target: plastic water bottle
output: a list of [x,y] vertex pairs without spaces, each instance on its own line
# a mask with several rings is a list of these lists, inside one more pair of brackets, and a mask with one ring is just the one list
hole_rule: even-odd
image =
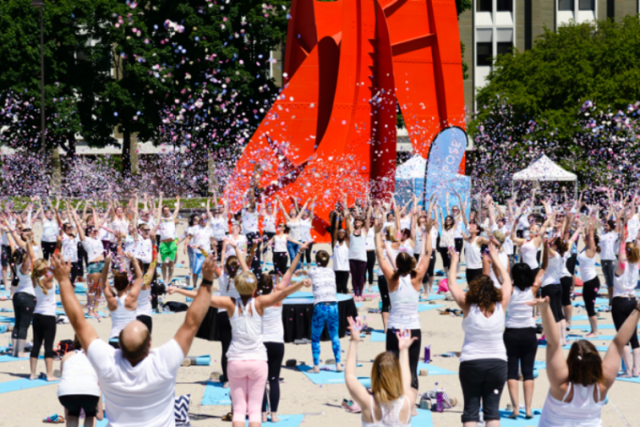
[[424,352],[424,363],[430,363],[431,359],[430,358],[430,345],[426,346],[425,345]]
[[436,412],[443,412],[443,398],[444,390],[442,389],[437,389],[436,392]]

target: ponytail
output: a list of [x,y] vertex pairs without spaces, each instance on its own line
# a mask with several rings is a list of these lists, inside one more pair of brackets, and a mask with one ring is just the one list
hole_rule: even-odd
[[47,262],[43,259],[40,258],[35,261],[33,265],[31,276],[32,281],[34,285],[39,285],[45,295],[48,295],[48,292],[46,288],[40,280],[40,277],[44,275],[49,267]]

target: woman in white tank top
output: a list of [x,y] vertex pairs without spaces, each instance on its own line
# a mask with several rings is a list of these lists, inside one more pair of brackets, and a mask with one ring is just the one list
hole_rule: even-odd
[[506,313],[505,330],[503,338],[506,347],[508,368],[507,377],[508,388],[513,408],[515,408],[509,418],[516,418],[519,414],[519,407],[518,384],[521,371],[523,382],[525,409],[525,418],[529,419],[533,418],[532,409],[532,402],[534,386],[534,366],[538,346],[536,325],[533,310],[527,303],[533,301],[542,283],[542,279],[547,265],[546,250],[543,254],[542,267],[535,277],[528,265],[522,262],[514,265],[512,269],[513,289]]
[[566,323],[562,307],[562,287],[560,282],[564,263],[564,259],[562,256],[568,249],[567,243],[560,237],[557,237],[552,240],[543,242],[544,249],[547,253],[547,266],[542,281],[541,293],[542,297],[549,297],[550,301],[550,305],[556,321],[561,338],[561,344],[566,345]]
[[539,267],[537,259],[537,255],[539,248],[540,248],[548,226],[552,223],[552,218],[550,208],[545,204],[545,209],[547,213],[547,219],[540,228],[535,222],[529,225],[529,239],[525,239],[516,237],[516,231],[522,211],[522,206],[517,209],[515,217],[516,219],[513,224],[511,232],[511,239],[514,245],[520,247],[521,262],[527,263],[536,274]]
[[[367,233],[369,232],[369,228],[371,213],[371,209],[368,210],[366,218],[358,217],[353,218],[347,207],[347,199],[345,195],[343,216],[344,214],[347,235],[346,242],[349,249],[349,261],[351,276],[351,281],[355,296],[354,301],[364,301],[362,294],[364,288],[366,276],[367,257],[366,246]],[[353,224],[350,222],[353,219]]]
[[607,394],[616,379],[620,366],[624,347],[635,333],[640,316],[640,304],[636,303],[634,308],[618,331],[603,359],[598,351],[590,341],[580,340],[573,343],[566,359],[560,343],[560,339],[553,315],[549,306],[549,299],[537,299],[530,304],[541,307],[543,327],[547,339],[546,360],[546,370],[550,385],[550,389],[543,408],[539,427],[559,426],[596,427],[602,426],[601,413]]
[[[411,387],[417,391],[418,387],[417,368],[421,342],[421,330],[418,306],[422,284],[422,280],[428,269],[432,249],[431,240],[428,236],[432,225],[432,220],[428,221],[425,227],[425,235],[421,236],[422,247],[419,261],[417,267],[413,254],[401,252],[396,255],[395,264],[396,270],[387,259],[383,251],[381,232],[383,224],[380,220],[376,220],[375,228],[376,238],[376,253],[381,270],[386,280],[391,303],[386,334],[386,350],[399,356],[399,345],[396,332],[408,330],[414,339],[409,350],[409,360],[411,376]],[[433,206],[431,204],[428,216],[430,218]]]
[[[264,392],[268,374],[268,359],[267,352],[262,340],[263,334],[263,317],[265,309],[281,302],[289,295],[299,290],[304,283],[303,281],[288,286],[284,290],[273,292],[267,295],[256,296],[257,280],[254,274],[250,272],[241,254],[237,252],[243,271],[235,279],[235,286],[240,296],[239,299],[221,296],[211,296],[211,306],[227,310],[233,331],[231,343],[227,353],[230,393],[233,403],[233,423],[244,423],[248,412],[250,425],[254,423],[260,424],[262,420],[262,405]],[[311,242],[307,242],[300,249],[282,282],[283,287],[289,284],[297,263],[301,257],[301,252]]]
[[[37,378],[36,370],[41,347],[44,341],[45,355],[45,363],[47,374],[47,381],[54,381],[59,380],[53,374],[53,359],[55,355],[53,349],[56,332],[56,312],[55,285],[48,261],[41,258],[34,261],[31,277],[37,301],[33,317],[33,345],[30,357],[31,381]],[[34,257],[33,250],[30,245],[27,246],[30,257]]]
[[479,422],[479,409],[482,405],[485,422],[500,420],[499,406],[501,394],[507,379],[507,356],[503,336],[505,321],[505,312],[511,297],[512,283],[505,267],[501,265],[496,246],[490,241],[489,248],[491,261],[498,270],[502,279],[502,289],[497,289],[488,275],[484,274],[475,279],[466,294],[457,283],[456,270],[459,260],[459,254],[452,249],[450,250],[451,266],[449,270],[448,285],[452,296],[463,312],[462,328],[465,334],[460,360],[460,378],[464,399],[464,408],[461,423]]
[[396,338],[398,342],[399,358],[393,353],[387,352],[380,353],[373,362],[371,379],[372,383],[372,390],[377,390],[372,394],[362,385],[356,376],[356,360],[357,346],[360,339],[360,333],[363,327],[359,320],[355,321],[352,318],[348,318],[351,339],[345,367],[345,380],[347,388],[356,405],[362,410],[362,427],[407,427],[411,426],[412,404],[416,400],[417,392],[411,385],[409,350],[417,338],[411,336],[410,331],[396,331]]
[[463,218],[469,231],[469,234],[462,232],[463,238],[466,242],[465,248],[466,276],[467,285],[471,284],[471,281],[482,274],[483,270],[483,266],[481,250],[481,246],[489,244],[489,239],[478,236],[484,230],[475,223],[470,224],[466,223],[466,215],[462,213]]
[[115,266],[118,270],[113,273],[113,284],[117,294],[113,293],[108,281],[109,268],[111,264],[111,256],[109,253],[104,265],[100,282],[106,299],[108,308],[111,314],[112,324],[109,343],[114,347],[119,348],[119,337],[121,330],[131,322],[136,320],[136,314],[138,303],[138,298],[144,282],[142,272],[138,263],[132,253],[126,252],[125,256],[134,269],[135,273],[135,277],[132,283],[129,282],[127,269],[122,266]]
[[583,298],[592,331],[586,336],[590,338],[598,336],[598,329],[597,314],[595,308],[595,301],[600,287],[600,283],[596,269],[596,254],[600,251],[599,244],[599,239],[595,232],[595,218],[591,218],[587,226],[584,238],[585,242],[585,248],[582,252],[578,254],[577,259],[580,268],[581,278],[583,282]]

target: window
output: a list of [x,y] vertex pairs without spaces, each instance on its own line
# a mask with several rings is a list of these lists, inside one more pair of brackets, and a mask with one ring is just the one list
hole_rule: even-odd
[[513,0],[497,0],[497,11],[502,12],[513,12]]
[[572,0],[558,0],[558,10],[561,11],[569,11],[573,12],[574,10],[574,1]]
[[497,55],[501,55],[503,54],[510,53],[513,45],[512,42],[498,42],[497,45]]
[[477,45],[477,66],[492,66],[492,59],[493,55],[492,48],[493,47],[491,42],[478,42]]
[[492,12],[492,0],[477,0],[477,12]]
[[595,4],[594,0],[579,0],[579,10],[584,11],[594,11],[595,9]]

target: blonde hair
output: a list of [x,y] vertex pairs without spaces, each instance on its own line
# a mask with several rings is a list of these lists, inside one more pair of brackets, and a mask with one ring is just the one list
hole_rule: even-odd
[[402,376],[400,364],[398,358],[392,352],[382,352],[375,359],[372,367],[371,380],[373,396],[379,404],[387,404],[400,398],[404,393],[402,381]]
[[49,268],[48,262],[43,259],[39,258],[33,264],[31,276],[32,281],[40,287],[45,295],[48,295],[48,292],[45,286],[41,283],[40,279],[46,272]]
[[640,251],[638,247],[635,243],[631,242],[630,242],[626,244],[627,258],[629,262],[629,263],[634,264],[639,262],[640,260]]
[[398,242],[397,235],[396,231],[394,226],[388,226],[386,230],[386,240],[390,242]]
[[257,280],[255,275],[251,272],[242,272],[235,277],[234,282],[235,287],[238,292],[241,296],[249,296],[253,295],[257,287]]

